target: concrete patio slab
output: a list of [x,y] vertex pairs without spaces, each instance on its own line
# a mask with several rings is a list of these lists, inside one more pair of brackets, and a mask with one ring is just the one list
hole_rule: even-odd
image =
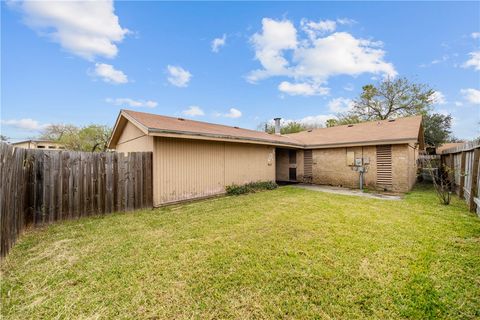
[[395,195],[391,195],[372,193],[366,193],[359,190],[337,187],[322,185],[300,184],[292,185],[292,186],[304,189],[315,191],[331,193],[337,194],[357,196],[376,199],[385,200],[390,200],[397,201],[402,199],[401,196]]

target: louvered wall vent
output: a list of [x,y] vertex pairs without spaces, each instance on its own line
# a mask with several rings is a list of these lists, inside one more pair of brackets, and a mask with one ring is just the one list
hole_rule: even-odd
[[313,159],[312,150],[304,150],[304,178],[305,182],[312,182],[313,176]]
[[377,187],[379,187],[387,190],[391,190],[392,186],[392,145],[382,145],[376,147],[377,172]]

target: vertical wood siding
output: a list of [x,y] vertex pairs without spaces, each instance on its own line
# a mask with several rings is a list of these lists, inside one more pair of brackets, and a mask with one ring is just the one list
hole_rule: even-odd
[[225,143],[225,185],[235,184],[240,185],[255,181],[269,181],[275,179],[275,151],[273,147],[255,145],[241,144]]
[[266,146],[183,139],[156,137],[154,143],[154,205],[158,205],[198,198],[206,197],[224,193],[226,185],[235,184],[242,184],[254,181],[267,180],[275,180],[274,148]]

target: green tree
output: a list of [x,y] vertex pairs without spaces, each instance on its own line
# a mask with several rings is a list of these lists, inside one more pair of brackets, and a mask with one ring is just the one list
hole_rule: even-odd
[[328,127],[332,127],[336,126],[341,125],[353,124],[362,122],[360,118],[358,116],[346,114],[339,114],[337,119],[333,118],[326,121],[326,126]]
[[8,137],[4,135],[0,135],[0,141],[5,142],[6,142],[10,139]]
[[437,113],[431,113],[433,114],[428,114],[423,117],[423,125],[424,129],[425,143],[428,145],[437,147],[446,142],[450,142],[454,139],[451,135],[451,125],[452,119],[451,115],[445,115]]
[[340,123],[344,119],[354,119],[360,122],[364,121],[381,120],[421,114],[425,114],[430,110],[434,100],[434,91],[426,85],[413,83],[406,78],[390,79],[388,78],[375,85],[370,84],[363,86],[363,90],[359,98],[354,101],[354,106],[352,110],[342,115],[338,115]]
[[337,126],[338,124],[338,119],[335,119],[334,118],[326,120],[326,126],[327,128]]
[[67,124],[52,124],[43,129],[43,130],[40,136],[40,139],[55,141],[59,141],[64,135],[70,134],[74,134],[78,133],[79,129],[79,128],[73,125]]
[[107,150],[108,141],[111,133],[111,128],[107,126],[94,124],[82,127],[77,127],[73,125],[54,124],[49,126],[42,132],[41,137],[42,139],[46,139],[58,142],[64,145],[67,150],[84,151],[90,152],[103,151]]
[[107,146],[109,138],[111,133],[111,129],[107,126],[103,125],[96,125],[92,124],[81,128],[76,132],[70,132],[63,135],[58,141],[64,145],[68,149],[79,151],[87,151],[92,152],[99,151],[103,151],[107,150]]
[[[280,129],[280,133],[282,134],[286,134],[295,133],[308,130],[322,127],[322,125],[317,123],[317,124],[314,123],[310,124],[306,124],[296,121],[287,121],[289,122],[282,123]],[[265,122],[263,123],[262,123],[257,126],[258,130],[264,131],[268,133],[273,134],[275,131],[275,125],[271,123]]]
[[[281,134],[284,134],[295,133],[307,130],[306,126],[301,123],[293,121],[291,121],[281,124],[280,131]],[[275,133],[275,125],[270,123],[263,123],[258,126],[259,128],[263,128],[265,132],[272,134]]]

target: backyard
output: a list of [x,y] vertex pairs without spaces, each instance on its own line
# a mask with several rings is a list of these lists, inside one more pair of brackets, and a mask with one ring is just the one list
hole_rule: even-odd
[[291,187],[235,197],[224,197],[170,207],[68,221],[29,231],[22,236],[2,264],[2,314],[5,319],[82,318],[148,318],[152,319],[213,318],[319,318],[323,319],[338,318],[422,318],[474,319],[480,317],[480,219],[467,211],[464,201],[454,198],[450,206],[440,205],[431,187],[418,186],[401,201],[388,201],[310,191]]

